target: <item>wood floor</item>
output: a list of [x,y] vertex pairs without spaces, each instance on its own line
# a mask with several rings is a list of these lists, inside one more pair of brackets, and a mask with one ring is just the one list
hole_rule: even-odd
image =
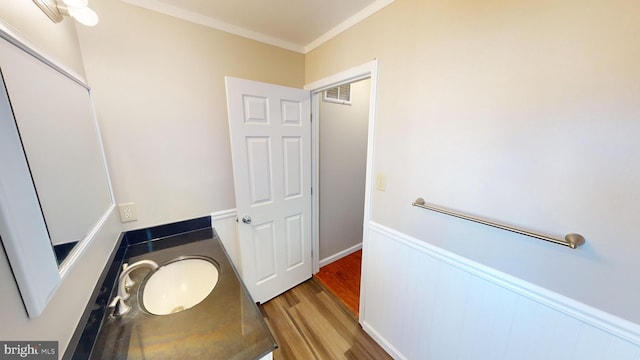
[[359,305],[362,255],[362,250],[360,250],[322,267],[319,272],[315,275],[321,283],[339,299],[356,315],[359,313]]
[[392,359],[389,355],[363,331],[354,315],[317,280],[313,278],[260,306],[265,319],[280,347],[274,351],[274,360],[303,360],[374,359]]

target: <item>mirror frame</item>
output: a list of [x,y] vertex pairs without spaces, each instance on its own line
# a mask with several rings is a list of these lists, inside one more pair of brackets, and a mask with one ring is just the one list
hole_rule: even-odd
[[[95,112],[92,104],[93,120],[101,153],[109,195],[110,202],[106,210],[89,231],[75,246],[59,266],[45,223],[44,215],[41,209],[18,130],[15,121],[0,121],[0,237],[29,317],[36,317],[41,315],[63,280],[84,253],[97,233],[115,208],[115,202],[103,145]],[[89,86],[77,76],[51,61],[27,41],[0,22],[0,37],[17,50],[23,51],[85,88],[91,102],[91,94]],[[2,82],[0,101],[9,101],[6,85]]]

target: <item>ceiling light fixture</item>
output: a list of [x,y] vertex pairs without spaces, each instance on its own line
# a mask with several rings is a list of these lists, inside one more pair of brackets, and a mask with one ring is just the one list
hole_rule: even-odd
[[63,20],[63,16],[70,16],[80,23],[87,26],[95,26],[98,22],[99,19],[97,14],[88,7],[88,0],[33,0],[36,5],[54,22],[57,23]]

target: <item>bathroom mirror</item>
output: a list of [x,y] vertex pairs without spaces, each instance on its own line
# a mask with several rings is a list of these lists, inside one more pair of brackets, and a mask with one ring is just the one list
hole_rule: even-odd
[[[82,253],[95,231],[115,207],[99,132],[88,87],[83,82],[5,33],[0,32],[0,64],[1,80],[0,113],[2,125],[2,163],[0,185],[0,235],[30,316],[41,311],[67,270]],[[39,285],[47,298],[43,305],[38,293],[42,291],[33,285],[43,279],[49,279],[47,283]],[[41,306],[30,310],[25,296]],[[40,260],[34,261],[33,256],[36,252]]]

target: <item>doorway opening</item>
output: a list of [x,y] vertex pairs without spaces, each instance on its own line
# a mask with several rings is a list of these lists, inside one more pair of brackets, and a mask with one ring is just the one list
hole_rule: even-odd
[[[361,270],[361,252],[363,237],[364,207],[370,88],[370,78],[334,87],[324,91],[319,106],[318,131],[319,151],[319,250],[320,270],[316,275],[326,288],[339,298],[354,314],[358,314]],[[338,101],[327,97],[335,89],[339,89],[340,97]]]
[[[362,247],[366,242],[368,228],[372,165],[373,134],[375,114],[376,77],[377,64],[376,60],[307,86],[312,92],[313,135],[313,192],[314,232],[313,243],[314,275],[355,314],[359,315],[360,301],[360,280],[364,263]],[[339,87],[339,96],[341,100],[346,84],[351,98],[345,101],[324,101],[325,91]]]

